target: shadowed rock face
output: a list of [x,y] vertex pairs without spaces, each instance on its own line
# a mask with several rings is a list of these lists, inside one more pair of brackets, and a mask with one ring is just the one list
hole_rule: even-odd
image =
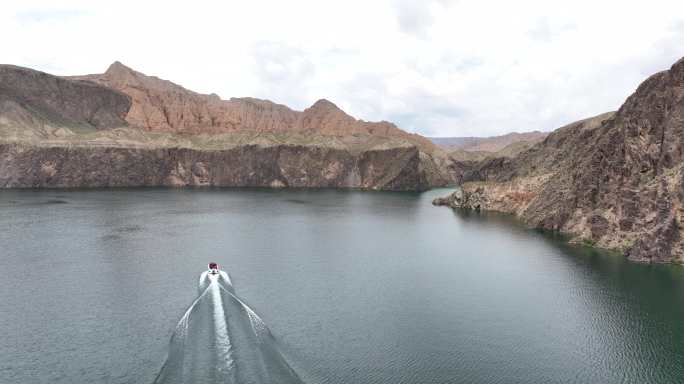
[[131,105],[130,98],[122,93],[90,82],[78,81],[70,81],[38,71],[9,65],[0,65],[0,114],[7,120],[14,120],[27,125],[35,124],[46,121],[56,121],[64,125],[71,126],[76,125],[103,129],[127,125],[125,119]]
[[456,207],[474,208],[470,202],[477,202],[482,208],[514,213],[533,226],[568,233],[576,241],[621,250],[632,260],[659,262],[684,262],[683,222],[684,216],[684,60],[680,60],[669,70],[655,74],[641,84],[616,113],[607,114],[575,123],[557,130],[540,143],[512,159],[489,159],[480,163],[463,178],[470,181],[464,184],[462,192],[435,202]]
[[168,148],[68,147],[40,147],[17,144],[0,144],[0,187],[8,188],[15,187],[52,188],[77,187],[174,186],[276,187],[328,187],[394,190],[418,190],[426,188],[419,171],[419,153],[415,147],[401,147],[373,150],[356,153],[341,149],[292,145],[275,145],[271,146],[247,145],[219,150],[202,150],[187,148]]

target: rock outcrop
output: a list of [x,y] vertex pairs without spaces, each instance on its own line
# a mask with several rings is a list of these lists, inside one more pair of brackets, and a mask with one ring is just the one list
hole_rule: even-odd
[[673,65],[670,70],[655,74],[641,84],[618,111],[575,123],[555,131],[542,142],[513,158],[486,159],[464,174],[462,191],[434,202],[455,207],[488,209],[515,214],[534,227],[563,232],[571,236],[573,241],[621,251],[632,260],[650,262],[684,262],[684,206],[684,59]]
[[153,186],[321,187],[397,190],[423,190],[432,186],[448,184],[452,177],[447,157],[424,138],[406,133],[390,123],[370,123],[354,119],[328,101],[322,100],[301,113],[269,101],[246,98],[225,101],[214,95],[198,94],[170,82],[141,74],[115,62],[105,74],[63,78],[20,67],[0,66],[0,188],[34,188]]

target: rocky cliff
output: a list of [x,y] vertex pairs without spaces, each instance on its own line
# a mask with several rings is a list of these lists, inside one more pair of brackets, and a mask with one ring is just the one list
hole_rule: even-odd
[[201,95],[164,80],[146,76],[115,62],[104,75],[62,78],[16,66],[0,66],[0,188],[31,187],[187,186],[324,187],[396,190],[421,190],[449,182],[448,158],[422,142],[425,138],[403,132],[390,123],[369,123],[354,119],[324,99],[301,113],[268,101],[252,99],[220,100],[216,95]]
[[673,65],[670,70],[655,74],[641,84],[616,113],[605,114],[558,129],[541,142],[513,158],[486,159],[465,172],[462,190],[434,203],[464,208],[494,210],[515,214],[534,227],[557,231],[570,235],[574,241],[622,251],[632,260],[655,262],[684,262],[683,220],[684,214],[684,59]]
[[0,187],[11,188],[21,187],[40,188],[152,186],[297,187],[323,187],[395,190],[419,190],[427,188],[420,169],[419,152],[415,146],[381,142],[360,150],[352,143],[312,143],[308,137],[300,142],[278,143],[276,138],[248,137],[238,144],[234,142],[208,145],[180,144],[171,140],[169,145],[160,144],[157,137],[150,143],[125,141],[125,146],[103,137],[91,137],[91,142],[53,140],[43,145],[28,145],[24,143],[0,143]]

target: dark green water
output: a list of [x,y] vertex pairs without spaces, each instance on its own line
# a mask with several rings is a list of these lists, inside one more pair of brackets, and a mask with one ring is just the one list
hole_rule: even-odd
[[499,215],[461,214],[429,204],[443,190],[420,194],[319,191],[213,190],[121,190],[117,191],[0,191],[0,383],[152,383],[164,362],[174,327],[198,292],[198,277],[209,261],[216,261],[229,272],[236,290],[265,321],[296,372],[309,383],[684,383],[684,270],[680,267],[638,265],[593,250],[572,248]]

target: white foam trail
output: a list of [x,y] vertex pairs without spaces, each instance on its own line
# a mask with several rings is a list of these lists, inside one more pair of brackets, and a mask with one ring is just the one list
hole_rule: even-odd
[[199,281],[199,287],[202,287],[206,280],[208,275],[208,271],[204,271],[200,276]]
[[[170,344],[169,356],[164,364],[164,365],[155,379],[155,383],[164,381],[163,375],[166,367],[169,362],[169,359],[173,353],[174,347],[182,351],[186,343],[188,335],[189,323],[191,314],[200,301],[206,296],[209,291],[208,286],[192,303],[187,309],[177,324],[173,335]],[[180,363],[182,365],[182,357]]]
[[177,327],[176,330],[177,332],[179,328],[187,330],[187,325],[189,317],[192,311],[199,301],[207,294],[208,290],[208,288],[207,288],[197,297],[186,311],[183,316],[179,322]]
[[218,275],[203,271],[199,279],[199,295],[185,312],[177,325],[169,346],[169,354],[155,381],[156,384],[209,384],[222,383],[245,384],[304,384],[285,359],[265,323],[248,305],[237,296],[229,276],[226,272],[219,271]]
[[222,271],[219,271],[219,273],[222,279],[226,281],[228,285],[229,284],[232,288],[232,282],[229,276],[226,272]]
[[220,288],[230,295],[234,300],[240,304],[247,314],[249,318],[251,327],[254,333],[261,341],[264,335],[269,333],[268,329],[262,319],[257,315],[255,311],[251,309],[248,305],[239,298],[236,295],[222,287]]
[[234,362],[232,358],[232,347],[228,333],[228,327],[226,321],[226,317],[221,296],[221,288],[218,281],[218,276],[212,275],[210,278],[211,282],[210,285],[213,307],[213,314],[216,337],[216,344],[218,355],[218,360],[219,364],[218,368],[220,372],[228,374],[234,372],[233,370]]

